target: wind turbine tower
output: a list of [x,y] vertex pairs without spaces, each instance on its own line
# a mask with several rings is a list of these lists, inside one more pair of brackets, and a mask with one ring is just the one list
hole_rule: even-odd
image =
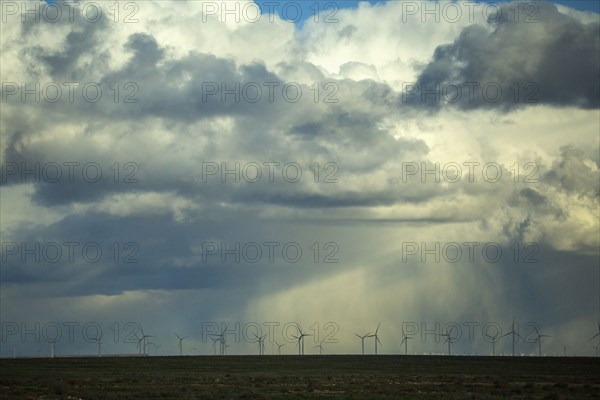
[[414,339],[411,337],[406,335],[404,331],[405,330],[402,330],[402,334],[403,338],[401,344],[404,344],[405,350],[405,354],[406,356],[408,352],[407,348],[408,344],[408,340]]
[[188,338],[187,336],[183,337],[181,337],[176,333],[174,333],[178,340],[178,344],[179,356],[182,356],[182,343],[184,339]]
[[361,336],[356,333],[355,332],[355,336],[362,340],[361,341],[362,355],[364,355],[365,354],[364,349],[364,342],[365,338],[370,337],[370,333],[364,334],[366,335]]
[[380,327],[381,323],[379,323],[374,334],[372,335],[367,336],[370,337],[374,337],[375,339],[375,355],[379,354],[378,353],[378,343],[381,344],[382,344],[378,336],[378,331]]
[[536,340],[538,344],[538,354],[541,358],[542,354],[541,339],[543,337],[550,337],[550,335],[546,335],[540,334],[540,333],[537,327],[534,327],[537,335],[537,339]]
[[512,355],[514,358],[515,352],[515,337],[517,337],[521,338],[521,337],[515,330],[515,322],[514,317],[512,323],[511,327],[511,331],[508,332],[502,336],[501,337],[501,338],[509,335],[512,335]]

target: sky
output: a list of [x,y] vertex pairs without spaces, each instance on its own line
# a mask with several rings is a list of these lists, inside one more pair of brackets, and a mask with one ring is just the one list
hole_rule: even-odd
[[[497,337],[496,353],[511,353],[510,330],[519,331],[516,354],[538,355],[537,331],[544,334],[543,355],[570,354],[593,357],[600,324],[600,79],[600,23],[596,2],[493,3],[441,3],[427,15],[425,2],[337,2],[317,15],[305,6],[297,22],[280,19],[279,12],[258,15],[255,2],[229,2],[234,11],[224,14],[219,2],[118,2],[82,2],[74,8],[62,3],[23,10],[20,3],[1,2],[0,203],[0,356],[48,356],[53,346],[56,355],[97,354],[99,340],[102,354],[139,354],[139,337],[152,334],[146,353],[169,356],[178,352],[176,335],[185,336],[183,354],[214,354],[210,335],[227,328],[227,354],[256,354],[255,334],[266,335],[266,354],[273,354],[281,342],[283,354],[297,354],[297,326],[314,336],[305,337],[305,353],[315,354],[321,342],[326,353],[355,354],[361,351],[358,335],[373,334],[379,324],[380,354],[404,354],[403,336],[408,334],[410,354],[446,354],[443,333],[452,335],[452,354],[490,354],[492,337]],[[366,352],[373,353],[373,338],[367,338]],[[294,2],[276,3],[283,10]]]

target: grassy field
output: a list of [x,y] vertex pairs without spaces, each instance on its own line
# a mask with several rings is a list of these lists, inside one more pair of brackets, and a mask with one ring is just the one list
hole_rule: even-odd
[[27,359],[4,359],[0,361],[0,399],[24,399],[319,399],[595,399],[600,399],[600,358],[542,357],[517,357],[371,356],[235,356],[210,357],[126,357]]

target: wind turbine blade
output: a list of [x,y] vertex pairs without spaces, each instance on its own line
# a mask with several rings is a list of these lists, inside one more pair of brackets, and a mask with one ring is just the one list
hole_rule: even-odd
[[594,339],[599,336],[600,336],[600,332],[598,332],[598,333],[589,339],[588,342]]
[[377,334],[381,324],[381,323],[380,321],[376,329],[375,334],[376,335]]
[[515,336],[519,337],[519,338],[523,339],[523,337],[519,334],[516,332],[514,332]]

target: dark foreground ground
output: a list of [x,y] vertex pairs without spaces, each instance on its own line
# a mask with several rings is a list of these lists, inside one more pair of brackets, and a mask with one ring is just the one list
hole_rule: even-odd
[[600,358],[510,357],[376,356],[248,356],[190,357],[123,357],[28,359],[4,359],[0,361],[0,399],[273,399],[535,399],[600,399]]

